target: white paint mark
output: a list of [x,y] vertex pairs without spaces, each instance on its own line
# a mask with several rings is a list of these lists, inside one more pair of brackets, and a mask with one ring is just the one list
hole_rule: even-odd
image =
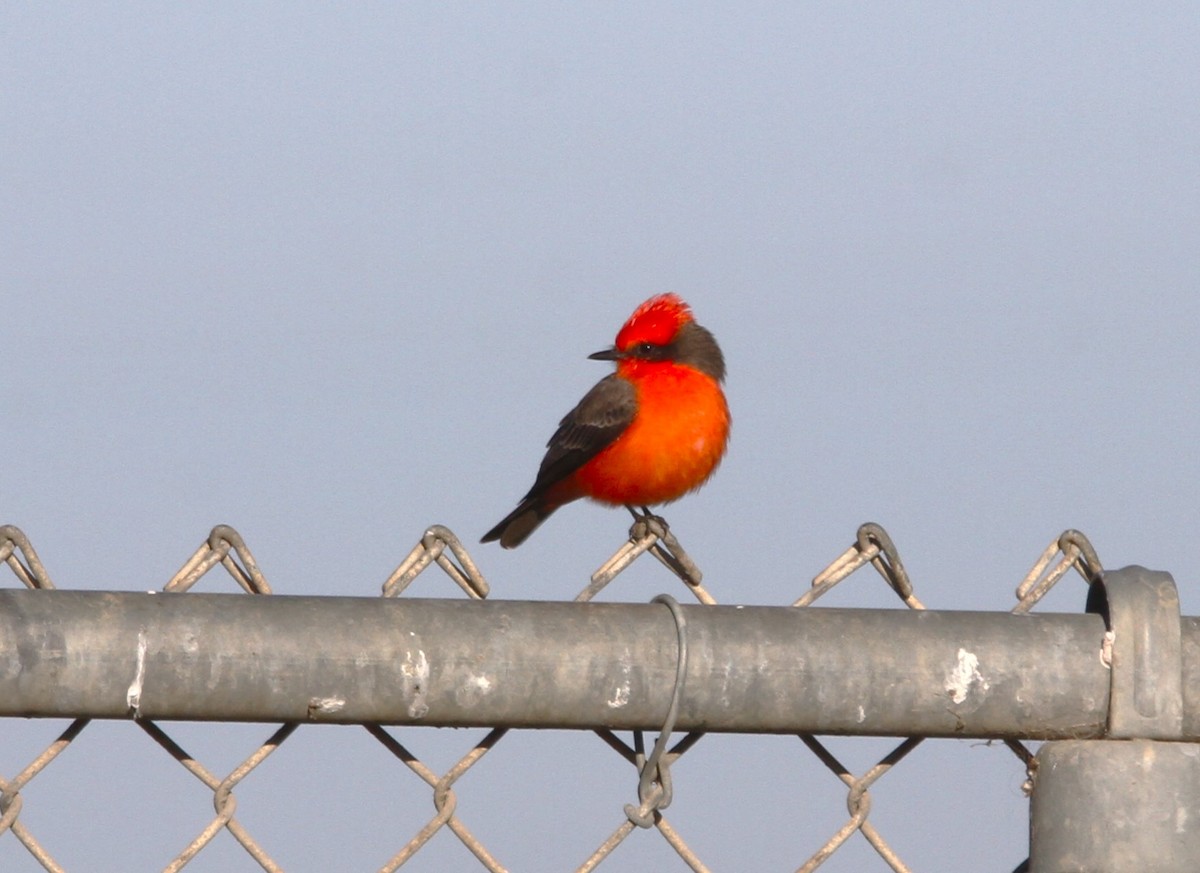
[[620,683],[616,688],[612,696],[606,701],[606,705],[610,708],[620,708],[626,706],[629,702],[631,695],[630,686],[628,680]]
[[721,665],[720,674],[720,687],[719,702],[721,706],[726,708],[731,705],[730,701],[729,690],[732,679],[734,667],[731,662],[727,661]]
[[138,634],[135,675],[127,691],[127,706],[133,712],[134,717],[138,717],[140,709],[140,702],[145,676],[148,641],[145,630],[141,629]]
[[455,696],[458,703],[463,706],[471,706],[477,703],[492,690],[492,682],[488,676],[480,674],[470,676],[461,688],[457,690]]
[[1112,665],[1112,657],[1115,635],[1113,631],[1109,630],[1105,632],[1100,651],[1100,660],[1106,669],[1111,669]]
[[409,715],[414,718],[420,718],[426,715],[429,708],[426,702],[428,680],[430,673],[430,668],[426,655],[423,650],[417,649],[415,660],[411,651],[406,653],[405,661],[401,666],[401,673],[403,680],[403,691],[406,697],[411,697],[408,709]]
[[630,677],[631,673],[630,658],[630,653],[627,649],[623,654],[620,662],[621,678],[612,694],[606,701],[606,705],[610,708],[621,708],[627,705],[631,698]]
[[856,721],[858,724],[862,724],[865,720],[865,711],[864,707],[860,704],[857,708]]
[[961,648],[957,652],[957,664],[947,677],[945,688],[951,699],[956,704],[960,704],[965,701],[973,687],[982,692],[986,692],[991,687],[979,670],[979,661],[976,655]]

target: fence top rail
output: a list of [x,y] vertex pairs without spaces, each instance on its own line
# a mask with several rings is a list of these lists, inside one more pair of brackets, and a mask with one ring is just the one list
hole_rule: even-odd
[[[674,684],[680,642],[671,612],[657,604],[453,600],[0,590],[0,715],[11,716],[357,723],[548,728],[653,728],[662,724]],[[711,731],[1029,738],[1092,737],[1106,733],[1111,668],[1102,660],[1106,629],[1101,615],[1037,614],[745,606],[685,606],[688,663],[676,727]],[[1184,734],[1197,731],[1200,677],[1200,619],[1182,619]]]

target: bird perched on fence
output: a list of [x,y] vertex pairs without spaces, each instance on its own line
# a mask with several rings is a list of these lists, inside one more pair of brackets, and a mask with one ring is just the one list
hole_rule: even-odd
[[482,542],[498,540],[504,549],[519,546],[551,513],[568,502],[584,497],[611,505],[640,506],[647,515],[649,506],[673,501],[706,483],[725,454],[731,419],[721,384],[725,375],[724,357],[712,333],[695,322],[688,303],[672,293],[653,296],[638,307],[617,334],[614,346],[588,356],[592,359],[616,362],[616,371],[603,379],[564,417],[549,442],[533,486],[515,509],[484,536]]

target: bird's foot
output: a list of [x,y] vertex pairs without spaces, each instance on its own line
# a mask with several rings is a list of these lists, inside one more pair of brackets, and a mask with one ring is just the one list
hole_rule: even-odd
[[654,540],[648,550],[686,583],[694,588],[700,585],[702,573],[671,531],[668,523],[663,517],[652,513],[647,506],[640,507],[640,512],[632,505],[625,506],[634,518],[634,522],[630,530],[630,539],[633,544],[650,538]]
[[627,510],[631,513],[634,523],[630,531],[630,537],[636,540],[640,539],[648,533],[651,533],[664,540],[670,533],[670,527],[665,518],[652,512],[647,506],[635,507],[631,505],[626,505]]

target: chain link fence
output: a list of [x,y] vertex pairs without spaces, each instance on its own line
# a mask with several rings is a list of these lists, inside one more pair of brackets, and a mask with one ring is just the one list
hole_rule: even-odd
[[[606,838],[580,855],[577,871],[602,870],[615,851],[640,830],[656,833],[692,871],[711,869],[667,813],[674,794],[670,769],[705,738],[701,731],[672,737],[687,654],[687,631],[675,599],[665,596],[657,598],[670,611],[678,633],[680,664],[671,710],[657,739],[636,730],[629,741],[606,729],[596,729],[598,754],[616,754],[629,765],[630,803],[614,813],[615,824]],[[414,729],[363,724],[361,728],[429,790],[434,814],[379,862],[379,871],[395,871],[420,854],[440,832],[452,834],[477,861],[477,868],[496,872],[510,869],[470,827],[459,810],[458,791],[463,779],[509,737],[509,729],[493,728],[448,767],[433,766],[410,749]],[[281,871],[284,867],[237,816],[237,790],[304,725],[284,722],[232,769],[215,769],[196,759],[173,734],[175,728],[139,717],[133,722],[211,794],[214,813],[161,869],[176,872],[203,854],[221,832],[229,834],[261,870]],[[902,872],[911,869],[871,819],[872,790],[927,739],[917,735],[902,739],[866,767],[856,770],[840,760],[827,742],[813,735],[800,735],[796,748],[806,750],[843,785],[846,816],[831,833],[801,832],[787,836],[797,845],[796,871],[815,871],[856,837],[870,844],[885,868]],[[712,606],[718,598],[704,585],[701,572],[662,518],[636,516],[628,539],[594,574],[574,600],[592,601],[622,572],[649,553],[678,581],[680,595]],[[859,527],[853,543],[812,580],[811,587],[790,606],[810,609],[835,587],[856,574],[871,573],[909,610],[925,609],[887,532],[876,524]],[[42,843],[22,819],[27,789],[54,767],[55,761],[90,728],[88,719],[77,718],[16,773],[0,775],[0,839],[17,839],[42,869],[62,872],[54,846]],[[444,526],[430,527],[382,586],[383,598],[402,597],[416,577],[436,567],[465,598],[486,599],[490,586],[459,539]],[[245,595],[267,598],[273,591],[243,538],[229,526],[217,526],[162,590],[182,593],[216,580],[218,565]],[[1081,533],[1068,530],[1047,546],[1017,587],[1013,613],[1027,613],[1072,569],[1090,585],[1103,571],[1092,546]],[[0,527],[0,557],[18,582],[30,589],[51,589],[55,586],[33,546],[19,528]],[[1028,790],[1035,760],[1032,750],[1020,741],[1004,738]],[[131,714],[139,712],[141,670],[127,695]],[[746,846],[747,869],[757,869],[753,846]]]

